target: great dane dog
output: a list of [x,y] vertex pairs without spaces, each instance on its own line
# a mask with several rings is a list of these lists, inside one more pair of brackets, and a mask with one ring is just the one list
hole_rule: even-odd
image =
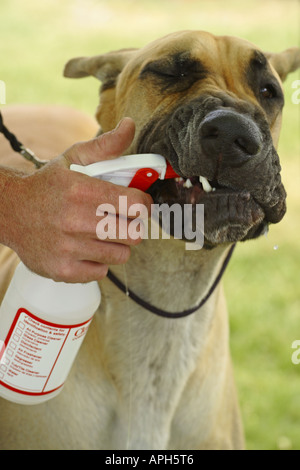
[[[204,247],[199,250],[187,250],[183,239],[145,240],[133,249],[126,267],[112,267],[111,272],[144,302],[167,312],[185,311],[200,304],[212,287],[233,244],[258,237],[266,231],[269,225],[280,222],[286,211],[286,193],[281,180],[277,148],[284,100],[281,81],[300,65],[300,50],[294,47],[281,53],[265,53],[246,40],[228,36],[217,36],[201,31],[182,31],[161,38],[140,49],[121,50],[94,57],[81,57],[70,60],[65,67],[65,76],[75,78],[93,76],[101,81],[100,100],[96,115],[102,133],[113,129],[122,117],[129,116],[135,121],[137,134],[127,154],[158,153],[167,158],[180,178],[157,182],[149,189],[155,203],[204,204]],[[0,399],[0,448],[39,449],[239,449],[245,446],[231,364],[227,312],[221,285],[216,288],[205,304],[192,314],[181,318],[161,318],[125,295],[111,279],[107,278],[100,282],[102,300],[64,389],[57,397],[41,405],[21,406]],[[7,252],[5,260],[16,255]],[[6,280],[2,267],[1,280]]]

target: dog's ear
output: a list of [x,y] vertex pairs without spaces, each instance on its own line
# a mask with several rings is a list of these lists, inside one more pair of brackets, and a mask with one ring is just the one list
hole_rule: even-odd
[[81,78],[89,76],[94,76],[102,82],[104,83],[115,79],[119,74],[137,49],[121,49],[123,50],[116,51],[101,55],[89,57],[82,57],[74,58],[67,62],[64,69],[64,76],[70,78]]
[[296,70],[300,67],[300,48],[296,47],[292,47],[280,53],[265,53],[266,56],[271,64],[274,68],[278,74],[281,80],[284,81],[288,74]]

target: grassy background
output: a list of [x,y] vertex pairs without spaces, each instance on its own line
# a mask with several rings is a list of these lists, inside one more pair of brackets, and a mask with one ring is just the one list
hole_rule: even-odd
[[[6,103],[54,103],[74,106],[93,114],[96,107],[99,86],[95,79],[69,80],[62,78],[63,65],[70,57],[96,54],[123,47],[139,47],[160,36],[179,29],[203,29],[218,34],[228,34],[245,37],[265,50],[279,51],[299,43],[299,2],[295,0],[118,0],[0,0],[0,79],[6,83]],[[225,282],[231,322],[231,343],[248,449],[300,449],[300,366],[291,363],[292,341],[300,339],[299,300],[299,208],[299,142],[299,115],[300,105],[292,104],[292,82],[300,77],[294,72],[285,83],[286,102],[283,127],[279,148],[283,169],[283,177],[288,193],[288,214],[282,222],[272,228],[267,238],[239,245],[226,275]]]

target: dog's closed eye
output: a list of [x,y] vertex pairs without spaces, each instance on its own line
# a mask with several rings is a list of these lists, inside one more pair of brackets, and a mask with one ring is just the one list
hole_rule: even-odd
[[159,80],[160,83],[167,87],[176,84],[184,84],[184,86],[190,86],[192,82],[199,80],[205,77],[207,73],[201,61],[193,59],[188,53],[178,53],[161,59],[148,62],[141,71],[139,78],[142,79],[149,77]]

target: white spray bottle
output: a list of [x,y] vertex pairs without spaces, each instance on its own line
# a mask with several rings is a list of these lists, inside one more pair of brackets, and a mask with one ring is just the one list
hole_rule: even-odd
[[14,402],[22,404],[38,404],[56,396],[62,389],[69,372],[91,322],[92,318],[100,303],[100,290],[96,282],[84,284],[70,284],[52,281],[33,273],[21,262],[17,267],[0,309],[0,396]]
[[[93,317],[100,303],[101,295],[97,281],[84,284],[71,284],[53,281],[33,273],[21,262],[17,268],[0,308],[0,396],[13,402],[21,404],[38,404],[53,398],[61,391]],[[104,161],[85,166],[71,165],[71,170],[79,172],[124,186],[134,187],[145,191],[158,179],[173,178],[177,176],[163,156],[151,154],[124,156],[114,160]]]

